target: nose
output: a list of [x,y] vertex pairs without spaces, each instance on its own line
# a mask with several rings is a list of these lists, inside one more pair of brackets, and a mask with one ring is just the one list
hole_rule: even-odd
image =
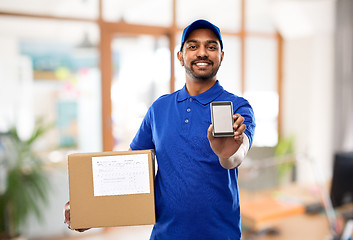
[[204,58],[202,57],[208,57],[208,54],[206,46],[201,45],[199,48],[197,53],[198,57]]

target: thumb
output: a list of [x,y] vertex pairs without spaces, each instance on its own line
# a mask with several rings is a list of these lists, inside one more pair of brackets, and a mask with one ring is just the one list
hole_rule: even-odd
[[213,133],[212,135],[213,129],[213,125],[211,124],[208,129],[207,136],[209,140],[213,140],[214,138]]

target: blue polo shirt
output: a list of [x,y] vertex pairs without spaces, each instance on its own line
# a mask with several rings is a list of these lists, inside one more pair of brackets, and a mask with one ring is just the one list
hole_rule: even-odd
[[211,123],[210,102],[215,101],[233,101],[234,113],[240,113],[245,119],[244,123],[247,127],[245,132],[252,144],[255,125],[253,110],[247,100],[225,91],[218,81],[207,91],[196,96],[190,96],[186,90],[186,86],[182,89],[171,94],[165,95],[156,100],[149,109],[137,133],[130,146],[132,150],[155,149],[158,166],[158,170],[155,181],[156,207],[157,221],[153,229],[150,240],[182,240],[208,239],[237,240],[241,238],[239,195],[237,181],[238,169],[224,169],[220,164],[218,158],[211,149],[207,136],[207,130]]

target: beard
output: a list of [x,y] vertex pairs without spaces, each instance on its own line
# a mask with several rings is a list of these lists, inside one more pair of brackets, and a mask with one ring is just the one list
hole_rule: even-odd
[[[185,64],[184,59],[183,61],[184,67],[187,74],[197,80],[202,81],[206,81],[214,77],[217,73],[219,69],[220,65],[220,63],[218,66],[214,66],[214,62],[206,58],[197,58],[199,59],[195,60],[190,63],[190,68],[189,66]],[[209,61],[212,66],[212,69],[210,73],[208,74],[199,74],[192,69],[192,67],[196,61],[200,61],[198,60],[205,60]]]

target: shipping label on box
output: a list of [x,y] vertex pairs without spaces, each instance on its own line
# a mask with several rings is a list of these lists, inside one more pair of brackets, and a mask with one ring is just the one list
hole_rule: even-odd
[[155,223],[154,165],[154,154],[153,150],[143,150],[139,151],[134,151],[70,154],[68,158],[69,182],[71,217],[71,227],[75,229],[83,228],[104,227],[138,225],[149,225]]

